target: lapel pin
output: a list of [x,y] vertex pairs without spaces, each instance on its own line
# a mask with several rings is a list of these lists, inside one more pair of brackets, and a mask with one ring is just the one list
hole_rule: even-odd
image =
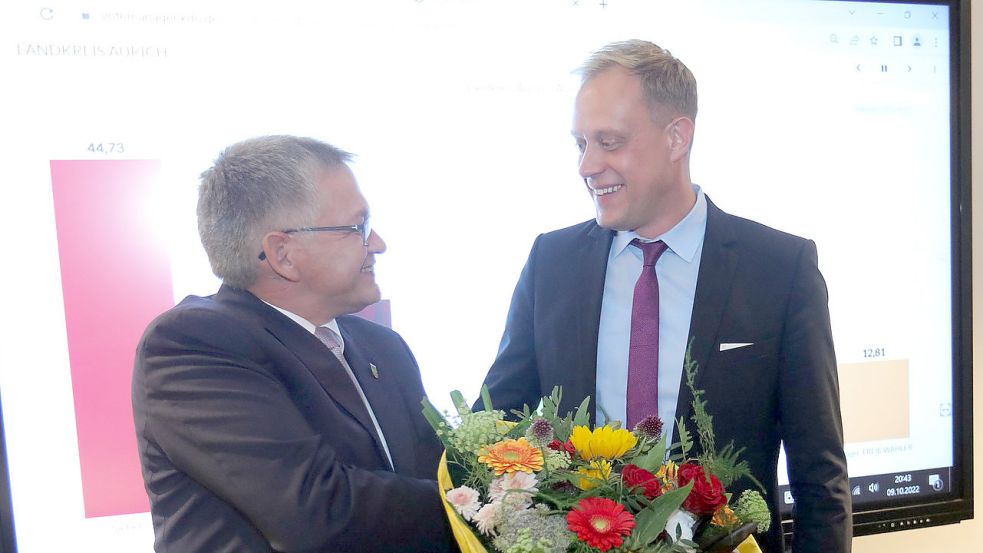
[[370,372],[375,379],[379,379],[379,375],[377,367],[373,363],[369,363]]

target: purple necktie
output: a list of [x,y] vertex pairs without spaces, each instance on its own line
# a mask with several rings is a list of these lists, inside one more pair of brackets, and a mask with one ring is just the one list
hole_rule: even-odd
[[636,239],[630,243],[643,251],[643,268],[635,286],[632,308],[630,344],[628,366],[627,405],[627,428],[632,429],[641,420],[649,415],[658,415],[658,369],[659,347],[659,288],[655,265],[658,259],[667,248],[666,243],[659,241],[646,243]]

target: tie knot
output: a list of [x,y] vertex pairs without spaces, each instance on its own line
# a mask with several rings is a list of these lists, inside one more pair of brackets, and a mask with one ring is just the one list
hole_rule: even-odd
[[330,327],[320,326],[315,329],[315,336],[330,349],[333,351],[341,348],[341,343],[336,334]]
[[664,241],[644,242],[636,238],[630,243],[642,250],[643,256],[643,266],[654,266],[660,257],[667,250],[667,245]]

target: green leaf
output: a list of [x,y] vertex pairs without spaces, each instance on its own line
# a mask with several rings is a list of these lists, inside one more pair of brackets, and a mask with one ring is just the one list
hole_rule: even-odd
[[712,473],[717,476],[725,487],[728,487],[735,481],[742,478],[747,478],[757,486],[761,491],[765,491],[763,486],[754,476],[751,472],[747,461],[740,460],[740,455],[744,452],[745,448],[735,450],[733,441],[720,450],[714,460]]
[[463,416],[463,415],[471,413],[471,408],[464,398],[462,393],[458,390],[453,390],[450,394],[453,403],[459,414]]
[[587,396],[581,403],[576,412],[573,419],[573,426],[589,426],[589,419],[588,408],[590,401],[590,396]]
[[532,417],[521,420],[514,427],[510,429],[506,435],[506,437],[512,439],[516,439],[525,436],[526,432],[531,425],[532,421]]
[[665,437],[662,437],[646,454],[636,457],[632,462],[639,467],[653,473],[657,472],[664,462],[666,449]]
[[493,407],[489,391],[487,385],[483,384],[481,390],[481,397],[484,411],[492,411]]
[[516,419],[528,418],[531,414],[529,406],[524,404],[522,411],[515,409],[511,409],[510,413],[515,416]]
[[421,402],[423,408],[421,412],[445,447],[445,449],[452,449],[446,438],[449,432],[450,428],[446,420],[443,416],[432,404],[425,396]]
[[552,390],[550,396],[542,398],[542,417],[548,420],[552,423],[555,419],[559,418],[558,410],[562,397],[562,388],[559,386],[555,386]]
[[670,516],[680,507],[688,496],[693,485],[692,481],[685,486],[667,493],[653,500],[649,506],[637,514],[635,518],[636,526],[629,539],[630,545],[627,549],[637,549],[646,546],[655,541],[664,529]]
[[685,425],[685,421],[683,417],[679,417],[677,424],[677,429],[680,439],[680,446],[683,458],[687,458],[689,452],[693,445],[693,440],[691,435]]

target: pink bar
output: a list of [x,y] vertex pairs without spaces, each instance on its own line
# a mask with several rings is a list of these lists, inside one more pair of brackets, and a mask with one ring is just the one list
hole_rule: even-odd
[[377,303],[369,306],[357,313],[355,315],[384,326],[391,328],[391,313],[390,300],[384,299]]
[[86,160],[82,161],[51,161],[51,169],[67,333],[75,406],[85,513],[87,518],[149,511],[149,505],[141,477],[131,406],[131,379],[136,345],[145,327],[155,316],[174,305],[168,253],[154,235],[148,215],[152,188],[161,168],[158,160]]

